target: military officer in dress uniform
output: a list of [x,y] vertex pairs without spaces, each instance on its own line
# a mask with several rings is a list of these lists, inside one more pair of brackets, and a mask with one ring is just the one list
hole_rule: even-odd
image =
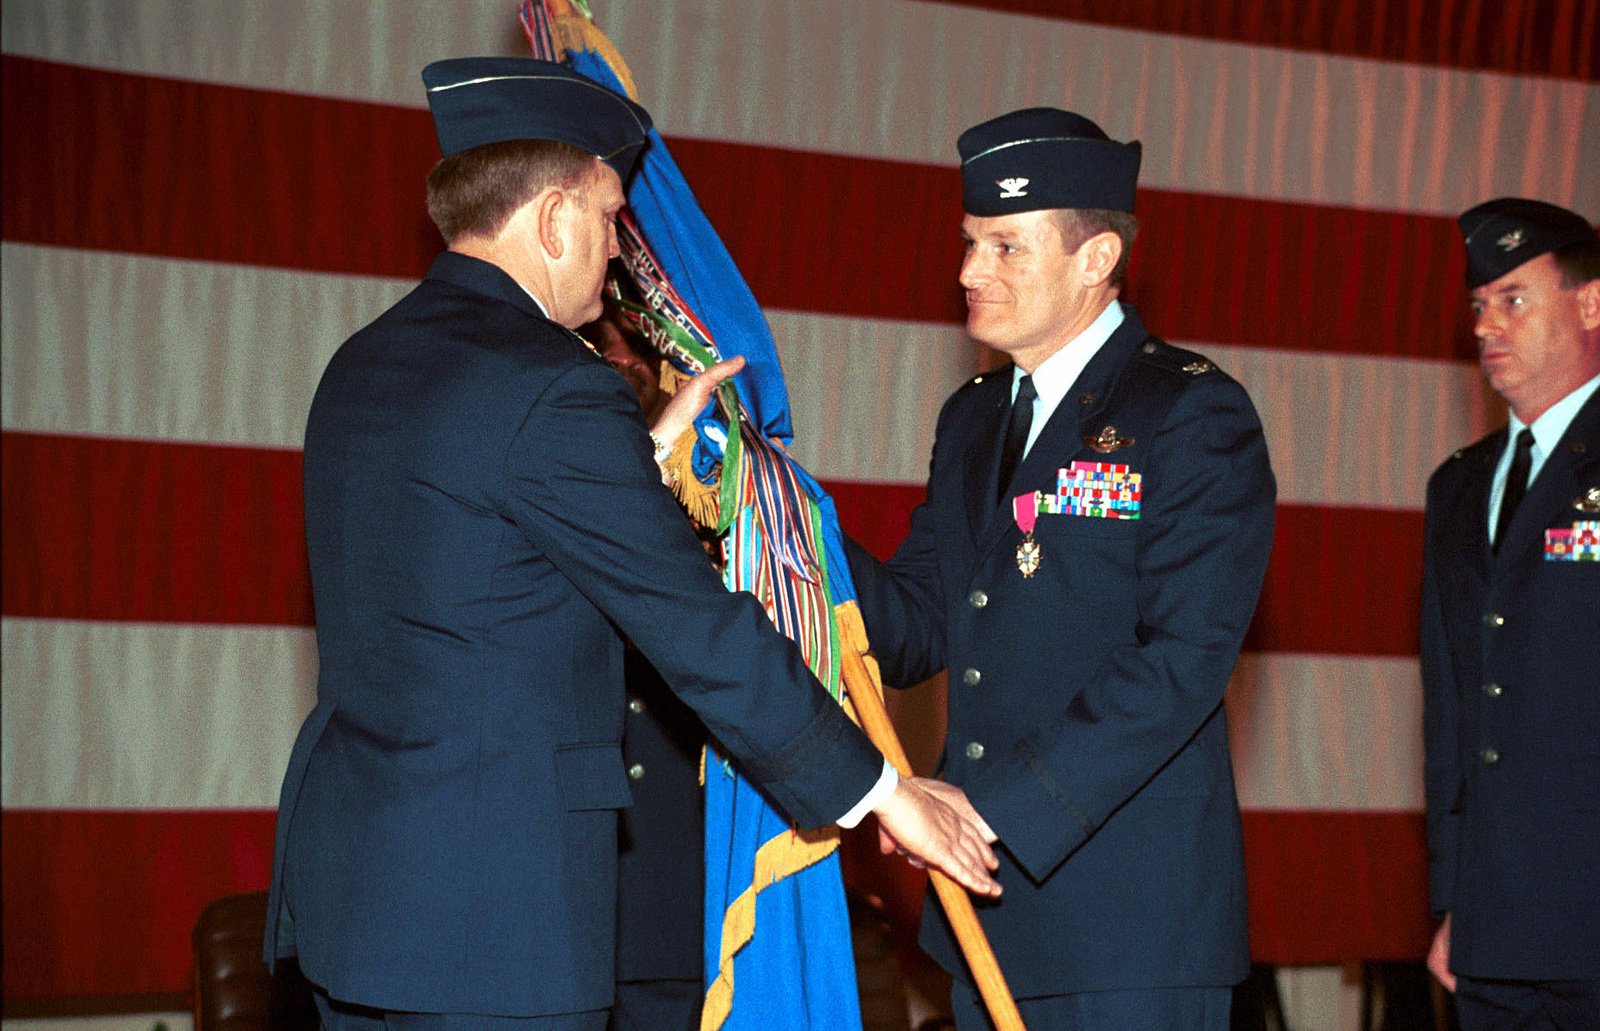
[[[751,595],[726,592],[664,485],[638,405],[621,376],[569,329],[596,318],[626,178],[651,126],[643,108],[562,66],[528,59],[474,58],[433,63],[423,73],[444,158],[429,175],[429,210],[448,244],[418,287],[340,347],[325,370],[309,414],[304,454],[306,521],[320,660],[316,705],[298,734],[281,791],[266,956],[298,955],[329,1029],[603,1029],[613,995],[618,811],[631,801],[620,751],[624,633],[797,824],[851,823],[870,809],[901,843],[981,893],[996,890],[985,867],[993,858],[974,820],[911,779],[899,779],[821,686]],[[711,376],[657,427],[673,440],[708,394]]]
[[[949,668],[948,736],[939,768],[944,781],[962,788],[999,840],[1004,896],[977,908],[1029,1028],[1226,1030],[1232,986],[1248,973],[1242,843],[1222,700],[1263,579],[1272,536],[1275,488],[1259,420],[1244,390],[1206,358],[1159,341],[1118,297],[1137,224],[1132,214],[1141,145],[1113,141],[1088,118],[1042,107],[1014,112],[973,127],[959,138],[967,252],[961,271],[971,337],[1004,353],[1014,363],[973,379],[950,398],[939,416],[925,501],[914,513],[909,537],[885,565],[855,547],[850,558],[870,637],[889,683],[905,686]],[[956,977],[953,1004],[961,1031],[990,1026],[944,920],[931,906],[924,914],[922,942]]]
[[1482,370],[1509,407],[1509,424],[1446,460],[1428,482],[1421,626],[1431,907],[1441,921],[1427,965],[1454,994],[1463,1029],[1600,1029],[1600,560],[1600,262],[1600,241],[1587,218],[1536,199],[1501,198],[1474,207],[1460,217]]

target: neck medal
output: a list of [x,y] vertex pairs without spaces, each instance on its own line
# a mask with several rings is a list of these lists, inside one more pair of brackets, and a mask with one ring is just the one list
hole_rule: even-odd
[[1016,496],[1013,500],[1013,507],[1016,524],[1025,534],[1016,551],[1016,562],[1019,570],[1024,578],[1033,578],[1042,560],[1042,550],[1038,542],[1034,540],[1032,531],[1036,523],[1038,511],[1038,491]]

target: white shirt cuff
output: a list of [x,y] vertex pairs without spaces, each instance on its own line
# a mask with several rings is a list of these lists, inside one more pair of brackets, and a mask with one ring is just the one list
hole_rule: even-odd
[[898,783],[899,776],[889,761],[885,758],[881,775],[874,785],[854,807],[836,821],[839,827],[848,829],[856,827],[864,817],[892,793]]

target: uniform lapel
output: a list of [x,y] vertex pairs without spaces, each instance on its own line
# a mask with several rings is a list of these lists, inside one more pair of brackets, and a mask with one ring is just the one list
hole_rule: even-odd
[[1600,470],[1600,390],[1591,395],[1543,465],[1520,506],[1493,561],[1494,568],[1499,569],[1526,557],[1527,550],[1537,545],[1542,549],[1544,529],[1564,518],[1563,511],[1570,514],[1569,522],[1586,517],[1573,503],[1588,488],[1600,485],[1592,482]]
[[1468,566],[1480,582],[1487,582],[1489,566],[1494,557],[1488,531],[1489,514],[1488,508],[1495,468],[1504,449],[1508,435],[1507,428],[1502,428],[1485,446],[1464,460],[1478,464],[1468,478],[1460,513],[1455,517],[1459,520],[1464,519],[1460,550]]
[[1012,365],[984,375],[984,382],[977,385],[981,392],[977,404],[979,416],[976,427],[962,460],[963,488],[972,539],[979,540],[993,512],[1000,454],[1009,414],[1011,386],[1013,379]]

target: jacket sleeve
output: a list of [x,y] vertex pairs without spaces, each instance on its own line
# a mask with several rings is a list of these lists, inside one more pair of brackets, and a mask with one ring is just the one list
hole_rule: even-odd
[[1425,760],[1424,773],[1429,869],[1429,901],[1434,917],[1441,918],[1453,908],[1460,800],[1464,781],[1459,759],[1456,674],[1446,638],[1437,549],[1443,506],[1438,499],[1437,478],[1430,486],[1424,524],[1424,554],[1420,622],[1420,659],[1424,700],[1423,715]]
[[882,758],[806,667],[797,647],[774,628],[754,595],[728,592],[707,562],[700,545],[660,479],[645,426],[622,380],[604,364],[586,363],[560,375],[532,405],[506,456],[515,523],[556,568],[630,639],[771,798],[803,827],[833,823],[863,798],[882,773]]
[[[1221,375],[1188,382],[1169,409],[1148,455],[1135,566],[1138,621],[1131,642],[1111,649],[1059,717],[1013,744],[1010,752],[967,784],[968,796],[1026,871],[1037,880],[1047,876],[1168,763],[1218,711],[1260,592],[1272,540],[1276,489],[1260,424],[1243,388]],[[1049,646],[1069,649],[1071,627],[1062,627],[1063,639]]]

